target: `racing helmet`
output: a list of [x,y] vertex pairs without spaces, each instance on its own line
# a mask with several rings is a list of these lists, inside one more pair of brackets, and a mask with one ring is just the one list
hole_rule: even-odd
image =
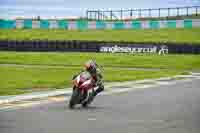
[[95,61],[94,60],[91,60],[87,61],[84,65],[84,66],[87,72],[88,71],[91,73],[96,73],[97,65]]

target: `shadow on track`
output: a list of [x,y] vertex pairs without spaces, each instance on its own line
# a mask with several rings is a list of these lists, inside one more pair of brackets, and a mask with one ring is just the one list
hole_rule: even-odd
[[77,106],[73,109],[70,109],[70,108],[66,106],[65,109],[72,111],[95,111],[105,109],[102,107],[98,107],[100,106],[96,107],[98,106],[89,106],[87,107]]

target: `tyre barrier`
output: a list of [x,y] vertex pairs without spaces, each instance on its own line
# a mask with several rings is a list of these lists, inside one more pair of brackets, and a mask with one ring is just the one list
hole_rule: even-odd
[[139,42],[135,42],[115,41],[106,42],[104,41],[92,41],[66,40],[37,40],[27,41],[1,40],[0,43],[0,50],[3,51],[45,51],[43,52],[51,51],[82,52],[100,52],[115,53],[119,52],[124,53],[164,53],[195,54],[200,54],[200,44],[194,44],[184,43],[180,44],[176,43],[170,43],[164,42],[166,43]]

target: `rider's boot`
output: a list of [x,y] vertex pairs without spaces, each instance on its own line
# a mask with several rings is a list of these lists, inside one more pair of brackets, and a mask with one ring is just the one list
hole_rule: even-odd
[[87,104],[90,104],[98,94],[104,90],[104,86],[99,86],[101,87],[97,87],[99,88],[97,89],[93,92],[89,94],[89,98],[88,99]]

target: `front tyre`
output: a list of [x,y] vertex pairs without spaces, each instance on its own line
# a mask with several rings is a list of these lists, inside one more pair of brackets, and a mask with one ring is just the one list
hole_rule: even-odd
[[86,107],[84,108],[88,107],[88,105],[92,102],[94,98],[94,93],[93,95],[94,91],[93,91],[88,94],[88,98],[83,104],[82,102],[82,107]]
[[73,92],[71,98],[69,102],[69,108],[72,109],[74,108],[75,104],[77,104],[79,101],[80,94],[81,94],[79,89],[75,88],[74,90],[73,88]]
[[82,107],[87,108],[88,106],[87,100],[86,102],[82,103]]

